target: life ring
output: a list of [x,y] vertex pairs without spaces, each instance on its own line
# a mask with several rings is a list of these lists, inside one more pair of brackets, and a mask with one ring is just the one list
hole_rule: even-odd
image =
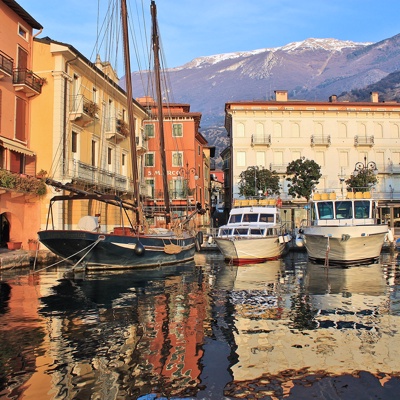
[[276,206],[279,208],[283,207],[282,206],[282,199],[280,198],[278,198],[276,202]]

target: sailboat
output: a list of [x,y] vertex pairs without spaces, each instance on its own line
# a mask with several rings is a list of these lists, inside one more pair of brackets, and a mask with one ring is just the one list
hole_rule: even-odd
[[[145,222],[142,210],[138,171],[134,113],[132,101],[132,89],[128,33],[128,22],[126,0],[121,0],[121,10],[123,34],[128,119],[130,132],[130,149],[132,170],[134,199],[129,201],[117,195],[83,191],[70,185],[47,178],[46,183],[59,190],[69,191],[66,195],[54,196],[51,200],[45,229],[38,232],[40,242],[57,255],[75,265],[82,264],[89,269],[138,268],[171,265],[193,260],[196,249],[200,251],[201,235],[196,232],[190,222],[199,214],[205,214],[199,202],[194,211],[171,225],[165,156],[161,157],[164,182],[165,228],[150,228]],[[112,232],[101,232],[99,216],[84,215],[74,229],[55,229],[53,210],[54,205],[60,202],[77,202],[75,201],[100,202],[116,208],[120,214],[121,226],[113,226]],[[160,152],[164,151],[162,103],[161,99],[159,51],[156,4],[151,0],[152,32],[152,46],[154,54],[154,67],[155,71],[160,132]]]

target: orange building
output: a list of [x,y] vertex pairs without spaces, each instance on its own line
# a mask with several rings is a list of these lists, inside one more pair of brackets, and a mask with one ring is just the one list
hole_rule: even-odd
[[[167,104],[163,103],[165,151],[168,181],[168,188],[172,212],[179,216],[193,209],[198,201],[205,208],[209,202],[210,162],[207,150],[209,144],[199,131],[201,116],[200,112],[190,112],[190,105],[178,103]],[[144,132],[148,145],[148,150],[145,155],[144,170],[144,181],[147,205],[159,205],[161,210],[164,204],[161,159],[159,135],[159,125],[157,117],[157,106],[153,99],[149,97],[137,99],[141,105],[149,110],[150,119],[144,121]],[[201,220],[200,224],[206,224],[208,221]]]
[[33,31],[43,29],[41,25],[20,6],[15,1],[3,0],[0,3],[0,171],[0,221],[1,227],[0,240],[1,246],[5,246],[8,241],[18,242],[27,248],[28,238],[35,239],[40,217],[39,194],[35,189],[36,179],[36,153],[31,150],[30,121],[31,116],[30,103],[33,98],[41,94],[43,79],[32,71],[33,60],[32,59]]

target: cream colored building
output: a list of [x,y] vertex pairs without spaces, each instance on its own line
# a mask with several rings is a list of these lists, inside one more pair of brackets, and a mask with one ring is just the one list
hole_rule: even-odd
[[[118,77],[109,63],[103,62],[98,58],[94,64],[87,59],[71,45],[44,38],[34,40],[34,68],[45,80],[41,96],[36,98],[32,102],[31,133],[31,146],[37,155],[37,170],[46,170],[50,178],[62,184],[68,184],[77,191],[109,193],[128,196],[133,192],[126,93],[118,84]],[[89,204],[87,209],[75,209],[58,207],[55,217],[55,224],[59,229],[75,228],[80,218],[85,215],[101,214],[101,224],[104,229],[113,224],[115,216],[109,211],[107,206],[103,204],[100,210]],[[143,155],[147,148],[142,129],[142,122],[147,114],[143,107],[133,100],[136,123],[136,141],[139,163],[143,161]],[[45,227],[49,198],[57,194],[62,194],[59,189],[50,188],[47,199],[43,200],[41,228]],[[143,170],[139,164],[138,171]],[[140,180],[144,182],[143,177],[139,176]]]
[[226,203],[228,210],[233,199],[239,198],[238,182],[240,173],[253,165],[276,171],[279,175],[282,188],[281,195],[286,208],[296,209],[300,203],[306,203],[300,199],[293,199],[289,196],[285,174],[287,165],[292,161],[302,157],[313,160],[321,166],[322,176],[315,191],[334,191],[339,195],[346,192],[344,180],[348,179],[354,170],[357,162],[367,163],[374,161],[378,170],[378,183],[375,188],[375,195],[379,200],[379,206],[383,208],[382,216],[394,213],[394,218],[399,217],[400,211],[400,104],[396,102],[378,102],[378,93],[372,92],[370,102],[339,102],[336,96],[332,96],[325,102],[290,100],[286,91],[275,91],[276,101],[242,101],[225,103],[225,124],[230,140],[230,148],[221,153],[224,159]]

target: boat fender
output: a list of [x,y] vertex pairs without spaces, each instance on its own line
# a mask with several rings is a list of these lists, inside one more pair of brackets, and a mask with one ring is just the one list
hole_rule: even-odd
[[204,239],[203,236],[203,232],[199,231],[196,236],[198,241],[200,245],[203,244]]
[[394,242],[394,238],[393,234],[391,230],[388,230],[387,234],[385,239],[391,243]]
[[302,236],[298,234],[296,236],[295,243],[297,247],[303,247],[304,245],[304,240],[303,236]]
[[298,234],[303,234],[304,232],[304,230],[300,228],[298,232],[300,233]]
[[195,243],[196,251],[199,252],[201,251],[201,245],[197,237],[195,239]]
[[140,256],[144,255],[145,251],[145,249],[141,242],[138,242],[135,247],[134,251],[136,255]]

